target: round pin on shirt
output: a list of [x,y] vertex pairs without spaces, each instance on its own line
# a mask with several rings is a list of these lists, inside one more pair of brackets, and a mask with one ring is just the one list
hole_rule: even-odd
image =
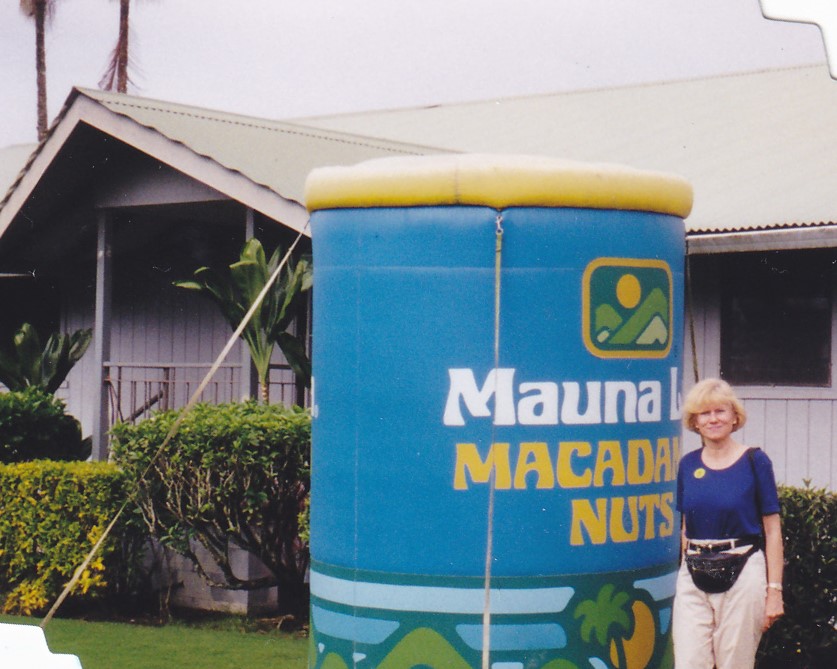
[[706,475],[706,471],[705,469],[701,467],[702,468],[697,468],[694,472],[694,476],[696,479],[700,479],[704,477]]

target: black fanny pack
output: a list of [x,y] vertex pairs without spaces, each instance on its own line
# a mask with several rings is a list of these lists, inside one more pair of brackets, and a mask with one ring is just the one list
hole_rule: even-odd
[[[707,593],[714,594],[728,591],[736,581],[750,556],[761,548],[761,538],[748,539],[731,542],[722,542],[709,546],[695,546],[691,548],[697,552],[687,552],[685,558],[688,570],[696,587]],[[746,552],[738,553],[723,552],[734,546],[750,546]]]

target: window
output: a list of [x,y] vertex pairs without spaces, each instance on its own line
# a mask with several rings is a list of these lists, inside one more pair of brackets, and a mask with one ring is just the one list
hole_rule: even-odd
[[721,319],[721,375],[730,383],[742,385],[831,386],[831,320],[832,269],[837,261],[837,249],[810,251],[785,251],[728,255],[723,259]]

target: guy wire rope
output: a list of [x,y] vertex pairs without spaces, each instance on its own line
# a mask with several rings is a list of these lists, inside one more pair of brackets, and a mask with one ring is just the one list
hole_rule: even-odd
[[80,565],[76,569],[72,577],[40,624],[40,628],[45,628],[79,580],[111,532],[129,503],[137,493],[140,485],[158,458],[177,433],[186,416],[198,402],[201,395],[217,371],[274,284],[310,224],[307,220],[305,225],[289,248],[277,267],[257,296],[209,370],[172,425],[161,444],[137,481],[135,488],[131,491],[101,535]]
[[691,263],[689,249],[689,242],[687,237],[684,263],[685,269],[685,280],[686,288],[685,292],[686,306],[686,312],[689,326],[690,344],[692,359],[692,368],[695,384],[700,380],[698,359],[696,349],[696,338],[693,307],[694,298],[693,297]]
[[[487,516],[487,527],[484,581],[484,600],[482,622],[482,669],[489,669],[490,649],[490,631],[491,609],[490,595],[491,587],[491,565],[493,557],[493,525],[496,471],[492,468],[489,475],[489,490]],[[495,220],[495,257],[494,280],[494,318],[493,341],[493,365],[495,372],[495,406],[494,411],[496,412],[497,383],[498,375],[496,371],[499,367],[500,339],[501,285],[503,230],[502,224],[503,220],[502,213],[498,213]],[[496,429],[496,420],[492,419],[491,439],[493,445]]]

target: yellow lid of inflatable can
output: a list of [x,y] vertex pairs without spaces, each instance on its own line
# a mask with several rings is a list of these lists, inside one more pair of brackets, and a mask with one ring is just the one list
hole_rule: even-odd
[[510,207],[552,207],[631,210],[673,215],[684,218],[691,212],[694,193],[689,182],[680,176],[605,163],[586,163],[539,156],[488,154],[453,154],[386,158],[367,161],[351,166],[324,167],[312,171],[306,183],[305,198],[309,211],[326,209],[450,205],[473,205],[502,209]]

